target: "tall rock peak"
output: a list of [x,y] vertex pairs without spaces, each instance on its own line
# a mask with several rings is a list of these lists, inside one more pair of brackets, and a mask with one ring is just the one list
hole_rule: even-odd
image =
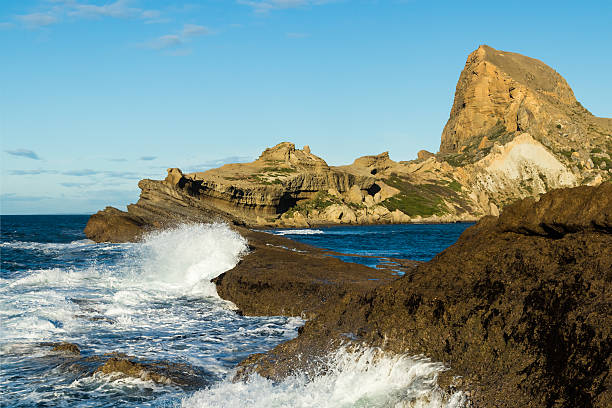
[[516,132],[528,132],[535,138],[560,151],[572,144],[581,144],[586,136],[589,147],[599,147],[606,140],[589,140],[590,134],[609,134],[608,122],[597,119],[578,103],[570,87],[562,76],[541,61],[515,53],[497,50],[487,45],[481,45],[469,55],[456,87],[455,96],[449,119],[443,131],[440,148],[440,153],[459,153],[471,149],[483,148],[502,136],[506,136],[505,141],[509,141]]

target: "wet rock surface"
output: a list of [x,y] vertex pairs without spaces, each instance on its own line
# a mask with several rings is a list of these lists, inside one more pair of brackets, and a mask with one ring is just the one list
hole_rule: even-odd
[[106,356],[107,358],[103,365],[99,366],[95,372],[106,374],[113,374],[117,373],[129,377],[138,378],[144,381],[152,381],[158,384],[179,386],[189,388],[195,388],[207,385],[203,377],[203,373],[197,371],[189,365],[181,363],[174,363],[165,361],[159,362],[149,362],[141,361],[134,357],[123,354],[112,353]]
[[[218,294],[223,298],[231,301],[237,305],[241,312],[247,315],[278,315],[314,317],[320,309],[338,301],[347,293],[362,292],[397,278],[389,268],[374,269],[358,264],[348,264],[332,256],[332,253],[284,238],[256,231],[238,230],[250,241],[251,253],[242,260],[237,266],[214,279]],[[412,268],[413,264],[409,263],[402,267],[408,269]]]
[[77,344],[65,342],[59,342],[61,343],[56,343],[52,345],[52,349],[51,350],[55,352],[63,352],[75,354],[79,355],[80,353],[80,349]]
[[[605,183],[600,186],[558,190],[544,196],[537,202],[525,200],[511,206],[498,217],[486,217],[464,233],[456,243],[427,263],[418,266],[401,278],[369,288],[362,286],[345,290],[336,300],[319,305],[313,318],[301,329],[299,337],[263,354],[253,355],[243,362],[238,376],[253,371],[272,378],[281,378],[297,369],[308,370],[316,365],[317,357],[345,342],[365,343],[396,353],[423,354],[451,368],[441,379],[441,385],[469,390],[471,400],[477,406],[494,407],[606,407],[612,405],[610,370],[612,345],[612,229],[612,184]],[[285,273],[276,271],[278,264],[266,263],[265,256],[249,262],[249,257],[217,283],[221,296],[232,296],[222,288],[239,284],[251,267],[258,285],[250,286],[251,312],[297,310],[295,303],[305,289],[296,285],[296,296],[269,296],[275,286],[287,288]],[[294,280],[304,279],[311,268],[290,267]],[[345,263],[346,270],[358,267]]]
[[206,373],[187,364],[167,361],[156,361],[144,360],[137,357],[115,352],[101,355],[93,355],[86,353],[81,354],[81,347],[73,343],[65,342],[57,343],[41,343],[41,347],[49,349],[51,353],[39,358],[45,360],[47,365],[64,372],[71,372],[74,380],[92,376],[98,373],[117,378],[129,377],[162,385],[167,385],[179,387],[190,390],[200,388],[209,384]]

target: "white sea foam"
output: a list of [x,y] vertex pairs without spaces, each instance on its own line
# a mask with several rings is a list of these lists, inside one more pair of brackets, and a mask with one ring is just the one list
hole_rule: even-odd
[[[0,314],[3,318],[3,324],[0,330],[0,339],[25,340],[37,337],[42,340],[58,335],[72,333],[76,327],[82,326],[82,318],[90,318],[103,323],[112,322],[121,326],[139,325],[152,326],[156,320],[156,315],[151,315],[147,305],[157,302],[171,301],[181,296],[213,297],[223,304],[217,295],[215,285],[209,280],[234,266],[247,251],[247,241],[225,224],[195,224],[153,233],[147,236],[142,244],[129,244],[121,247],[125,255],[115,264],[94,263],[86,267],[57,268],[34,270],[15,279],[2,279],[0,290]],[[95,247],[90,241],[85,240],[67,244],[10,243],[18,248],[27,248],[47,251],[64,248]],[[85,299],[85,303],[81,304],[70,301],[72,297]]]
[[[26,401],[25,405],[35,405],[41,402],[70,406],[90,406],[92,400],[109,407],[109,401],[119,401],[121,396],[155,406],[173,406],[184,395],[182,390],[121,377],[94,375],[74,379],[74,373],[62,365],[49,370],[48,348],[39,346],[41,342],[68,341],[80,345],[86,354],[101,355],[110,352],[120,352],[147,360],[184,362],[202,370],[207,381],[219,381],[241,360],[250,354],[263,351],[294,337],[303,320],[283,317],[243,317],[230,310],[232,305],[220,299],[210,280],[234,266],[248,251],[247,241],[224,224],[205,225],[186,225],[148,235],[143,242],[135,244],[95,244],[88,241],[81,241],[65,244],[41,244],[29,242],[13,242],[3,247],[46,253],[51,261],[47,264],[40,255],[32,264],[41,269],[19,270],[0,281],[0,364],[10,380],[5,391],[0,392],[7,401]],[[34,384],[46,384],[43,389]]]
[[155,232],[147,236],[141,248],[144,269],[141,277],[143,281],[164,283],[171,287],[187,289],[193,294],[216,296],[215,286],[209,281],[225,271],[231,269],[248,250],[247,240],[224,224],[215,224],[201,224],[185,225],[172,229]]
[[46,253],[68,250],[81,249],[86,249],[94,246],[96,242],[86,239],[64,243],[46,243],[26,241],[12,241],[0,243],[0,248],[6,248],[39,251]]
[[461,392],[445,397],[436,383],[438,375],[444,370],[444,366],[421,357],[395,356],[386,355],[376,348],[365,348],[349,351],[345,348],[341,348],[322,363],[320,374],[310,378],[305,375],[291,376],[280,382],[273,382],[254,373],[246,382],[233,382],[229,379],[197,392],[189,398],[183,400],[182,406],[186,408],[207,407],[330,407],[373,407],[450,408],[461,407],[466,404],[466,396]]
[[278,235],[309,235],[324,234],[324,231],[316,229],[290,229],[288,230],[280,230],[272,231],[273,234]]

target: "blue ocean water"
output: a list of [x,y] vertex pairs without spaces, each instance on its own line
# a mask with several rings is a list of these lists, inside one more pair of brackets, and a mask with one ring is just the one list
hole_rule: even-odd
[[270,232],[318,247],[341,253],[366,256],[368,257],[338,256],[342,260],[349,262],[356,262],[371,266],[375,266],[380,262],[380,258],[390,258],[407,259],[419,261],[429,261],[437,254],[456,242],[461,233],[474,223],[455,223],[451,224],[407,224],[387,225],[355,226],[334,226],[325,228],[307,229],[286,229],[271,231]]
[[[423,400],[423,406],[460,406],[461,395],[446,401],[435,390],[435,377],[443,369],[440,364],[406,356],[382,356],[374,349],[339,351],[330,356],[325,374],[314,378],[299,376],[277,383],[255,376],[244,382],[235,383],[230,380],[237,363],[252,353],[262,352],[296,336],[303,320],[297,318],[240,316],[234,312],[234,306],[218,297],[210,279],[233,267],[248,251],[247,241],[223,224],[189,225],[151,234],[142,243],[98,244],[88,241],[82,232],[89,216],[78,215],[54,216],[2,216],[0,247],[0,406],[12,407],[53,406],[109,407],[172,406],[198,407],[389,406]],[[454,242],[466,224],[438,225],[376,226],[273,232],[337,251],[388,257],[426,260]],[[95,357],[114,352],[124,353],[150,363],[169,361],[189,367],[202,379],[197,386],[182,387],[156,384],[149,380],[94,373]],[[62,341],[78,344],[82,353],[81,358],[50,351],[49,343]],[[363,257],[363,263],[376,262]]]

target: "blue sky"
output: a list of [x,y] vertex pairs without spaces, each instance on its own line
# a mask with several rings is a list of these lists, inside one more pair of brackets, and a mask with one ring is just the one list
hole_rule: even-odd
[[612,117],[612,27],[612,2],[516,1],[498,2],[331,0],[213,0],[196,2],[128,0],[4,0],[0,2],[0,134],[2,142],[1,214],[64,213],[92,213],[110,204],[121,208],[137,199],[139,178],[163,178],[167,167],[179,167],[186,171],[216,167],[226,162],[252,160],[265,148],[285,140],[308,146],[331,165],[346,164],[363,155],[389,151],[393,160],[411,160],[421,148],[437,152],[441,133],[451,107],[456,82],[468,54],[482,42],[502,50],[518,52],[542,60],[564,76],[583,105],[599,116]]

